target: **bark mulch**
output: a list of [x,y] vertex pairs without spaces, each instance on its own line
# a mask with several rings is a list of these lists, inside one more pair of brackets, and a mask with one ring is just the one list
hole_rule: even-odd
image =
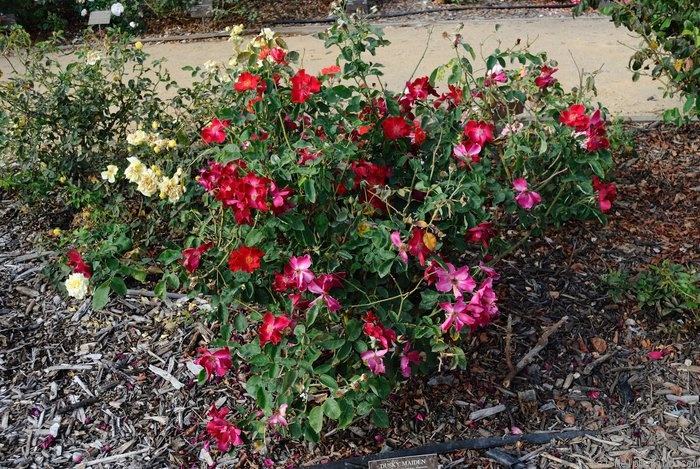
[[[660,317],[655,308],[639,309],[632,297],[616,303],[601,276],[618,269],[638,272],[665,259],[700,267],[700,123],[678,129],[664,126],[635,126],[636,153],[618,156],[616,181],[619,193],[606,227],[594,222],[572,223],[520,248],[500,264],[500,320],[468,340],[469,369],[413,378],[386,403],[392,422],[388,429],[378,429],[362,418],[347,430],[326,429],[320,444],[297,443],[273,434],[264,448],[245,447],[232,456],[223,456],[207,443],[204,424],[210,403],[233,405],[253,401],[243,392],[244,369],[232,373],[216,385],[197,386],[188,365],[198,348],[216,335],[201,320],[206,314],[206,302],[175,295],[161,303],[147,291],[130,290],[126,297],[113,300],[103,311],[92,311],[89,302],[72,302],[59,295],[42,274],[44,264],[58,260],[56,253],[38,251],[36,242],[60,221],[53,213],[36,213],[7,194],[0,193],[0,321],[0,467],[202,467],[217,461],[221,467],[262,468],[266,459],[274,467],[294,467],[449,441],[563,430],[588,430],[595,434],[545,443],[520,442],[488,450],[464,449],[440,455],[442,467],[508,467],[688,467],[700,460],[700,352],[697,332],[686,315]],[[660,360],[651,360],[647,353],[656,349],[668,353]]]

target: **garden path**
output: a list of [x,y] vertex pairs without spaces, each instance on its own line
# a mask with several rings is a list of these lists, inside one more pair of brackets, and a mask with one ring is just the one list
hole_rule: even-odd
[[[467,19],[463,21],[435,21],[430,18],[415,19],[381,25],[392,44],[378,50],[376,61],[385,66],[382,83],[390,89],[400,90],[413,71],[414,76],[423,76],[455,56],[455,49],[451,47],[451,39],[462,25],[460,32],[464,41],[472,45],[477,53],[488,54],[497,47],[504,49],[511,47],[519,40],[523,43],[532,43],[531,51],[546,51],[549,58],[557,60],[560,70],[555,75],[566,89],[580,85],[580,72],[599,71],[596,81],[599,101],[613,113],[628,116],[659,116],[663,110],[679,103],[664,98],[659,83],[645,77],[633,84],[627,62],[639,40],[622,28],[616,28],[606,17],[592,16],[575,18],[567,17],[477,19]],[[222,37],[205,40],[180,39],[173,41],[153,40],[145,41],[145,50],[154,58],[166,57],[166,66],[176,81],[183,86],[191,83],[191,74],[181,69],[187,65],[201,65],[208,61],[227,61],[231,53],[231,45]],[[287,42],[290,49],[301,53],[301,66],[314,73],[334,62],[338,51],[325,48],[322,41],[312,35],[324,28],[323,25],[290,27],[278,29]],[[64,60],[74,60],[67,55]]]

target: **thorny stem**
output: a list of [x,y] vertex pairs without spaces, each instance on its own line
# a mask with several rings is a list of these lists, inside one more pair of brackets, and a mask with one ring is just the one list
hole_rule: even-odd
[[403,302],[407,298],[418,290],[423,282],[422,278],[418,282],[413,289],[408,292],[399,294],[391,297],[379,299],[369,303],[351,305],[350,308],[360,308],[373,306],[377,304],[393,301],[399,299]]
[[[488,262],[488,265],[493,266],[506,256],[522,245],[530,236],[534,228],[529,228],[524,234],[517,242],[511,245],[505,250],[501,253],[497,254],[492,260]],[[563,193],[567,186],[562,186],[557,194],[549,206],[542,218],[546,219],[559,198]]]

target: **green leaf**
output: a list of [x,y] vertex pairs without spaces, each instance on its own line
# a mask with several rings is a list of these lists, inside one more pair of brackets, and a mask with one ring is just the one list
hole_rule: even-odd
[[121,296],[125,296],[127,293],[127,289],[126,285],[124,281],[121,277],[115,277],[111,279],[110,285],[111,289]]
[[255,395],[256,401],[259,407],[263,410],[268,410],[270,405],[270,401],[269,396],[265,388],[261,386],[257,390]]
[[346,86],[340,85],[338,85],[334,87],[333,86],[332,90],[336,96],[337,96],[344,99],[349,99],[352,95],[352,90],[351,90]]
[[315,184],[313,179],[306,179],[303,183],[304,192],[307,200],[311,203],[316,203],[316,195]]
[[339,419],[341,415],[341,409],[337,401],[333,398],[327,398],[323,404],[323,410],[326,416],[333,420]]
[[323,349],[331,350],[335,350],[339,348],[345,343],[345,339],[341,338],[337,339],[332,339],[323,341],[319,346]]
[[358,404],[357,409],[357,414],[361,416],[363,416],[371,412],[373,408],[373,406],[370,402],[364,401],[363,401]]
[[158,258],[159,262],[165,264],[163,265],[168,265],[176,261],[181,258],[181,251],[172,249],[169,249],[162,252]]
[[341,415],[338,420],[338,428],[344,428],[348,426],[352,423],[354,416],[354,410],[353,406],[343,399],[339,400],[339,404],[341,408]]
[[282,378],[282,384],[281,389],[290,389],[295,382],[296,382],[298,375],[297,371],[295,370],[287,370],[284,374]]
[[100,285],[95,291],[92,298],[92,308],[94,311],[98,311],[105,307],[109,301],[110,286],[109,285],[111,280],[107,280]]
[[226,341],[230,340],[231,335],[232,331],[232,325],[230,324],[225,324],[221,326],[220,331],[220,335],[224,341]]
[[387,428],[389,425],[389,417],[387,413],[384,409],[373,409],[371,418],[374,425],[380,428]]
[[381,263],[378,269],[378,274],[380,278],[383,278],[387,276],[391,271],[394,261],[394,259],[390,259]]
[[315,406],[309,413],[308,421],[311,428],[317,434],[321,432],[323,425],[323,416],[324,418],[323,409],[321,406]]
[[330,376],[325,374],[321,374],[318,379],[324,385],[333,390],[334,390],[338,389],[338,385],[336,381],[333,377]]
[[361,335],[363,330],[363,325],[358,319],[353,319],[347,322],[346,329],[347,341],[354,341],[358,339]]
[[238,313],[233,319],[234,325],[236,329],[239,332],[245,332],[248,326],[248,322],[247,319],[244,314],[240,313]]
[[164,280],[162,280],[158,282],[157,281],[154,291],[155,294],[158,298],[163,299],[165,298],[167,291],[166,284]]
[[264,233],[260,230],[252,229],[248,234],[245,239],[245,246],[251,247],[258,246],[264,238]]
[[145,282],[147,276],[147,272],[146,270],[138,269],[132,269],[130,273],[131,277],[140,282]]
[[440,293],[435,291],[429,290],[424,290],[421,294],[421,301],[419,305],[419,309],[431,311],[437,304],[440,297]]
[[291,436],[295,439],[299,439],[303,434],[302,428],[300,424],[297,422],[293,422],[289,424],[288,428]]
[[308,328],[313,325],[313,324],[317,318],[321,307],[319,302],[313,306],[307,311],[306,318],[305,326]]
[[318,432],[314,432],[314,430],[308,425],[304,425],[303,435],[306,440],[312,442],[316,442],[320,441],[320,436]]
[[174,273],[170,273],[166,275],[165,274],[164,279],[168,286],[173,288],[174,289],[178,289],[180,285],[180,281],[178,277]]
[[325,213],[321,212],[315,219],[314,222],[318,235],[322,236],[326,233],[329,226],[329,222],[328,218]]
[[206,383],[207,379],[207,374],[206,369],[202,369],[198,374],[197,379],[198,385],[202,385]]

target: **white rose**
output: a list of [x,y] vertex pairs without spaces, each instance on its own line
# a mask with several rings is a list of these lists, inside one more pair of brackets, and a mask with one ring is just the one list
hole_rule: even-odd
[[80,14],[81,14],[82,17],[87,16],[88,12],[87,9],[82,9]]
[[159,187],[159,181],[156,172],[149,168],[147,168],[142,174],[138,182],[137,190],[145,196],[150,197],[158,191]]
[[125,176],[130,182],[137,183],[139,182],[146,169],[142,162],[135,157],[130,157],[126,159],[130,164],[125,170]]
[[86,57],[86,64],[91,66],[94,65],[102,59],[101,55],[99,51],[95,50],[90,50],[92,51],[89,51]]
[[101,173],[101,178],[104,180],[108,181],[110,183],[114,183],[115,181],[115,177],[118,172],[118,167],[114,165],[108,165],[106,170],[102,172]]
[[84,274],[80,273],[72,273],[68,278],[65,283],[68,295],[79,300],[83,299],[87,295],[88,291],[89,280]]
[[111,5],[111,11],[112,15],[119,17],[125,10],[124,6],[120,3],[118,2]]
[[128,144],[135,146],[145,143],[148,139],[148,134],[142,130],[138,130],[130,134],[128,134],[126,139]]

